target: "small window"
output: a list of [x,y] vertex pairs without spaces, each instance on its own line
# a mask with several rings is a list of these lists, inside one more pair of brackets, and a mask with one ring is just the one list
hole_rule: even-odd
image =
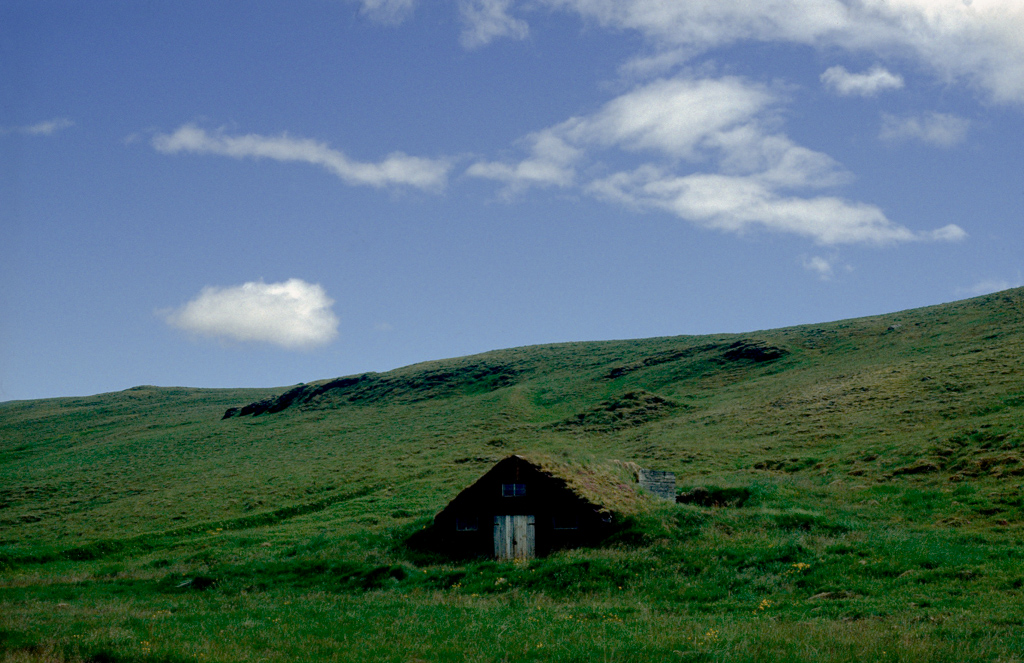
[[479,527],[479,521],[478,517],[456,517],[455,526],[456,531],[477,531]]
[[516,497],[525,496],[526,488],[525,484],[519,483],[506,483],[502,485],[502,497]]
[[552,519],[552,525],[554,530],[577,530],[579,526],[578,516],[554,516]]

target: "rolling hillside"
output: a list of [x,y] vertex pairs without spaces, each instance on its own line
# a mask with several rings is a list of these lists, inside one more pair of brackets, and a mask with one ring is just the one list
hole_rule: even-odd
[[[955,303],[866,318],[742,334],[563,344],[518,348],[269,390],[141,387],[89,397],[0,403],[0,648],[10,660],[596,660],[923,660],[1020,660],[1024,619],[1019,542],[1022,524],[1024,288]],[[601,549],[566,552],[521,566],[429,558],[407,549],[402,542],[497,459],[516,452],[549,454],[584,464],[616,459],[676,472],[689,504],[652,507],[648,516],[621,523],[621,535]],[[481,646],[478,635],[500,628],[516,638]],[[445,637],[441,625],[453,618],[464,625]],[[522,609],[537,611],[538,621],[525,621]],[[284,623],[288,634],[268,635]]]

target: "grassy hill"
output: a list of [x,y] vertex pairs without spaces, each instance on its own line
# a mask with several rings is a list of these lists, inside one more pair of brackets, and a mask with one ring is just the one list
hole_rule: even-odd
[[[145,387],[90,397],[0,403],[0,651],[4,661],[465,660],[957,660],[1023,660],[1022,533],[1024,289],[949,304],[873,317],[743,334],[564,344],[519,348],[282,388],[221,390]],[[676,472],[687,504],[657,506],[619,523],[619,533],[602,548],[564,552],[525,564],[446,560],[408,549],[403,542],[497,459],[517,452],[549,454],[579,464],[616,459]]]

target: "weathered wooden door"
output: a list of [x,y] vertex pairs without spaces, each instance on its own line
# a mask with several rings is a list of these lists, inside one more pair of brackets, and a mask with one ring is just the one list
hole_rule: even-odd
[[494,554],[497,559],[532,559],[535,555],[535,515],[495,515],[494,520]]

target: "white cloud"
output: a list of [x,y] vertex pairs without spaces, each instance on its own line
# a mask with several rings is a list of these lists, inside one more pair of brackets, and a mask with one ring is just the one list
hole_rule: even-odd
[[459,42],[466,48],[476,48],[487,44],[497,38],[506,37],[522,40],[528,36],[529,28],[525,21],[510,16],[508,12],[514,0],[460,0],[460,11],[464,26]]
[[179,308],[161,313],[170,325],[197,334],[247,342],[252,341],[269,343],[289,349],[305,349],[327,344],[337,336],[338,319],[331,310],[332,302],[320,285],[311,284],[299,279],[290,279],[281,283],[248,282],[240,286],[222,288],[206,286],[196,298]]
[[252,134],[241,136],[230,136],[220,132],[209,133],[193,125],[184,125],[173,133],[156,135],[151,142],[154,148],[163,153],[172,154],[180,152],[221,155],[236,158],[267,158],[285,162],[303,162],[323,167],[350,184],[380,187],[392,185],[405,185],[427,190],[439,190],[445,186],[450,165],[449,161],[414,157],[396,151],[379,163],[368,163],[351,160],[344,153],[312,140],[292,138],[286,134],[271,136]]
[[836,0],[689,0],[682,2],[659,0],[546,0],[548,5],[572,10],[610,27],[634,29],[661,43],[686,46],[692,50],[701,50],[742,39],[785,39],[806,41],[829,29],[839,29],[847,23],[843,3]]
[[879,66],[874,67],[865,73],[859,74],[851,73],[841,66],[835,66],[828,69],[821,75],[820,80],[827,86],[844,96],[856,95],[861,96],[873,96],[884,90],[891,89],[901,89],[904,85],[903,79],[899,74],[894,74]]
[[[768,139],[752,120],[776,99],[763,88],[733,77],[719,79],[694,79],[681,78],[654,81],[613,99],[592,115],[576,117],[527,137],[523,142],[529,146],[530,156],[517,163],[481,161],[469,167],[466,174],[507,182],[507,191],[517,191],[531,185],[566,187],[572,184],[576,176],[575,166],[590,148],[615,147],[631,151],[659,153],[667,157],[703,161],[711,151],[729,152],[728,167],[734,169],[760,168],[768,159],[780,166],[776,176],[782,178],[795,176],[783,172],[783,165],[793,166],[799,160],[796,148],[785,140]],[[826,157],[803,149],[803,161],[817,160],[820,168],[831,169],[834,164]],[[788,162],[779,153],[793,149]]]
[[952,115],[933,112],[921,116],[899,117],[887,114],[883,114],[883,123],[879,138],[890,141],[911,140],[919,140],[926,143],[945,148],[951,147],[961,142],[965,139],[970,124],[969,120]]
[[919,233],[919,237],[924,240],[937,241],[960,241],[967,238],[967,233],[961,228],[954,224],[949,224],[938,229]]
[[568,144],[553,131],[545,130],[527,137],[524,142],[530,145],[531,156],[515,164],[500,162],[481,161],[473,164],[467,169],[466,174],[471,176],[496,180],[507,184],[503,194],[510,195],[533,185],[566,187],[572,184],[575,178],[574,162],[583,154],[580,150]]
[[37,136],[47,136],[52,135],[59,131],[72,127],[75,123],[69,119],[65,118],[54,118],[56,119],[40,122],[32,125],[13,127],[0,127],[0,135],[9,134],[17,134]]
[[[577,171],[595,160],[595,150],[614,149],[651,154],[660,160],[582,184],[584,191],[601,198],[636,207],[665,210],[702,227],[743,234],[758,230],[795,234],[825,245],[860,243],[873,244],[918,241],[957,241],[967,234],[954,224],[934,231],[915,232],[888,219],[879,207],[825,195],[800,196],[799,191],[824,189],[846,183],[851,176],[829,156],[798,145],[773,129],[779,97],[763,87],[736,77],[694,79],[679,77],[650,82],[615,98],[590,115],[575,117],[528,137],[531,155],[517,164],[482,162],[471,165],[466,174],[506,182],[506,193],[534,185],[570,186],[576,182]],[[697,165],[706,172],[689,172]]]
[[752,122],[729,130],[715,133],[705,139],[704,144],[710,154],[719,160],[719,168],[723,173],[731,175],[744,175],[757,174],[760,180],[773,188],[788,189],[832,187],[847,182],[851,177],[830,156],[796,145],[786,135],[766,133],[758,123]]
[[[574,117],[556,126],[533,134],[524,141],[530,146],[530,156],[515,164],[483,161],[472,165],[467,171],[468,175],[506,182],[505,194],[514,193],[532,185],[565,187],[573,183],[575,178],[574,164],[582,157],[586,147],[617,147],[632,151],[653,151],[671,157],[701,160],[704,151],[716,141],[720,143],[751,141],[737,133],[736,125],[748,121],[774,101],[774,97],[761,87],[751,85],[733,77],[718,79],[693,79],[680,78],[654,81],[615,98],[592,115]],[[743,160],[738,148],[733,150],[736,162]],[[754,154],[748,154],[746,160],[758,159]]]
[[618,173],[590,184],[589,190],[596,195],[632,205],[666,210],[701,226],[722,231],[745,234],[759,229],[794,234],[809,238],[822,245],[834,245],[860,243],[881,245],[902,242],[926,240],[954,240],[966,235],[958,227],[947,227],[942,234],[914,232],[889,220],[877,206],[846,201],[838,197],[826,196],[805,198],[782,195],[759,175],[733,176],[718,174],[673,175],[651,167],[644,167],[632,172]]
[[607,27],[636,30],[664,51],[684,49],[692,55],[737,41],[787,42],[858,52],[911,56],[945,80],[964,79],[977,86],[996,102],[1024,102],[1024,7],[1020,0],[690,0],[541,0],[552,7],[574,11]]
[[53,120],[41,122],[33,125],[22,128],[20,132],[31,135],[51,135],[59,131],[73,126],[74,122],[66,118],[58,118]]
[[403,22],[413,11],[417,0],[359,0],[361,6],[360,13],[375,21],[386,24],[394,25]]
[[776,101],[775,96],[763,88],[734,77],[695,79],[681,77],[655,81],[618,97],[591,116],[574,118],[560,125],[556,130],[574,142],[613,145],[636,151],[659,151],[671,156],[695,159],[701,142],[710,136],[749,120]]
[[827,281],[833,277],[834,269],[833,264],[831,260],[818,256],[814,256],[809,258],[804,257],[802,261],[804,268],[816,273],[822,281]]
[[[741,234],[759,229],[801,235],[823,245],[859,243],[876,244],[929,240],[953,241],[966,236],[956,225],[929,232],[914,232],[889,220],[878,207],[831,196],[800,197],[795,191],[833,187],[848,181],[850,176],[831,157],[793,143],[787,136],[770,130],[779,99],[766,89],[738,78],[692,79],[680,77],[651,82],[613,99],[592,115],[575,117],[530,137],[532,155],[517,164],[481,162],[470,167],[466,174],[505,181],[514,191],[533,184],[568,186],[575,181],[576,168],[596,149],[616,148],[632,152],[653,152],[662,162],[650,162],[630,171],[618,172],[584,184],[584,191],[601,198],[637,207],[662,209],[703,227]],[[682,173],[684,163],[701,165],[706,172]]]
[[774,187],[789,188],[834,186],[847,180],[848,176],[834,160],[824,154],[796,145],[785,135],[771,132],[774,110],[781,99],[764,88],[735,77],[693,79],[680,77],[651,82],[616,98],[590,116],[573,118],[555,127],[554,132],[574,144],[621,148],[629,151],[661,153],[665,157],[697,163],[715,162],[722,173],[736,175],[759,173],[762,180]]

